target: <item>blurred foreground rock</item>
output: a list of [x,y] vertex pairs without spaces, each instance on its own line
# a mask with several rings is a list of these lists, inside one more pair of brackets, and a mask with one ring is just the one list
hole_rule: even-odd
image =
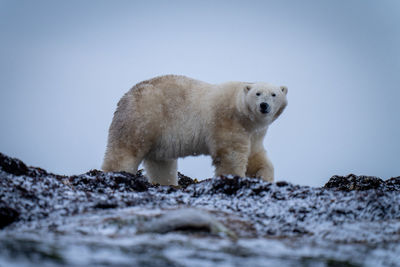
[[400,176],[384,181],[376,177],[350,175],[346,177],[334,176],[321,188],[295,185],[285,182],[270,183],[251,178],[221,177],[198,182],[179,173],[180,187],[151,185],[140,171],[136,176],[126,173],[106,173],[96,170],[74,176],[62,176],[49,173],[39,168],[29,167],[20,160],[7,157],[0,153],[0,230],[0,266],[25,265],[70,265],[77,266],[100,265],[199,266],[211,265],[240,266],[244,265],[255,266],[277,265],[302,266],[398,266],[400,259]]

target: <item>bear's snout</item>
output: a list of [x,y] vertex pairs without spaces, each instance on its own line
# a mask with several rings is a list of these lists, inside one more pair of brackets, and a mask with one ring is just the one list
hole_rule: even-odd
[[261,102],[263,103],[260,103],[260,112],[264,114],[266,114],[270,112],[271,108],[269,104],[265,102]]

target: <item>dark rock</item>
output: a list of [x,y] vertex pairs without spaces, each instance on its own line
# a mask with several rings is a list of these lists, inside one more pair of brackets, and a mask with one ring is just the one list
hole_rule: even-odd
[[182,187],[183,188],[185,188],[190,185],[195,183],[195,180],[189,177],[182,174],[183,173],[178,172],[178,185]]
[[396,177],[393,177],[385,181],[385,185],[388,190],[396,191],[400,191],[400,176]]
[[280,187],[284,187],[289,185],[290,184],[285,181],[279,181],[275,183],[277,184],[276,185]]
[[277,191],[272,193],[272,198],[278,200],[285,200],[285,195],[280,192],[281,191]]
[[125,172],[105,173],[101,171],[97,170],[93,170],[81,175],[71,176],[69,179],[69,183],[76,189],[92,192],[103,193],[107,190],[129,191],[133,191],[142,192],[148,190],[148,188],[153,186],[148,182],[146,177],[143,176],[141,172],[139,172],[135,175]]
[[29,169],[21,160],[14,158],[9,157],[1,153],[0,154],[0,169],[8,173],[19,176],[20,175],[29,175],[30,173]]
[[111,201],[101,201],[94,205],[94,208],[97,209],[111,209],[116,208],[118,207],[118,203]]
[[356,190],[361,191],[381,188],[385,184],[384,181],[379,178],[372,176],[357,176],[353,174],[349,174],[347,177],[334,175],[324,186],[324,188],[334,189],[338,190],[347,191],[351,191]]
[[232,195],[236,194],[241,190],[250,189],[254,190],[252,194],[260,194],[261,192],[268,191],[269,183],[263,183],[259,187],[261,179],[255,178],[248,178],[244,179],[238,176],[230,177],[225,176],[221,176],[213,179],[209,179],[204,181],[209,181],[211,187],[207,187],[207,191],[201,190],[200,189],[199,193],[214,194],[220,194],[220,193],[228,195]]
[[41,168],[35,167],[28,167],[25,163],[18,159],[9,157],[1,153],[0,154],[0,170],[4,171],[4,172],[18,176],[25,175],[32,177],[41,177],[51,175],[60,179],[65,176],[52,174],[48,172]]
[[19,216],[19,213],[14,209],[10,207],[8,207],[6,203],[0,202],[0,229],[1,229],[10,224],[18,220]]
[[243,186],[245,187],[249,187],[239,178],[241,177],[236,176],[232,178],[229,178],[225,176],[222,176],[218,177],[212,181],[212,187],[209,193],[211,194],[215,194],[222,193],[227,195],[231,195],[236,194],[238,190],[240,190]]

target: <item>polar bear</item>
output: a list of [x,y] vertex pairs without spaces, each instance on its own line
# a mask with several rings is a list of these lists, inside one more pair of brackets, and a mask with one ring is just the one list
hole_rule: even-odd
[[287,104],[287,94],[288,90],[286,86],[275,86],[267,83],[229,82],[218,84],[211,84],[183,76],[175,75],[165,75],[138,83],[123,96],[119,102],[110,127],[107,147],[102,167],[103,171],[124,171],[136,174],[139,164],[143,161],[146,172],[150,182],[165,185],[177,185],[177,158],[192,155],[211,155],[215,169],[215,176],[230,175],[257,177],[273,182],[274,176],[274,168],[267,156],[263,144],[263,140],[269,125],[280,116]]

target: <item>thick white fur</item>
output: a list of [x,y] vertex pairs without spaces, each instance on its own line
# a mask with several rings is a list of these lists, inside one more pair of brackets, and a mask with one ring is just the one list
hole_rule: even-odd
[[[287,104],[287,88],[283,86],[279,87],[264,83],[230,82],[216,85],[203,82],[183,76],[169,75],[154,78],[137,84],[121,98],[109,130],[108,144],[102,168],[106,171],[125,171],[136,174],[139,164],[143,161],[148,176],[151,182],[165,185],[169,184],[177,185],[177,158],[186,156],[203,154],[212,156],[216,176],[224,174],[259,177],[268,181],[273,181],[274,175],[273,165],[267,157],[262,143],[268,127],[282,112]],[[270,112],[266,114],[260,112],[260,102],[267,102],[271,108]]]

